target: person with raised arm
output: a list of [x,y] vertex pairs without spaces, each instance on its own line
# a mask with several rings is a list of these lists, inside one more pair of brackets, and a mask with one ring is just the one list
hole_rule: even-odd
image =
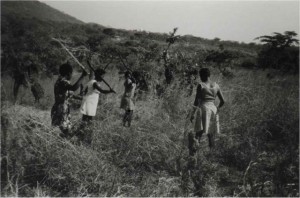
[[79,87],[83,79],[87,74],[87,73],[84,69],[79,79],[77,80],[75,84],[72,85],[70,81],[72,77],[73,73],[73,69],[71,65],[69,63],[65,63],[60,66],[59,70],[59,74],[60,74],[54,86],[55,103],[54,104],[51,110],[51,114],[52,124],[54,126],[58,126],[62,132],[59,136],[67,138],[71,136],[71,133],[70,108],[69,100],[72,96],[72,92],[76,91]]

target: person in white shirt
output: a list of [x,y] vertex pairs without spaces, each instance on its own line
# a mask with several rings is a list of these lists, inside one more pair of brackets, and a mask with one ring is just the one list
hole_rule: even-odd
[[[99,94],[101,93],[106,94],[115,92],[111,89],[109,90],[105,90],[101,88],[100,84],[106,72],[102,69],[96,69],[94,74],[95,78],[95,79],[91,78],[91,80],[85,85],[84,90],[84,94],[81,106],[80,111],[83,114],[82,119],[82,124],[81,129],[87,127],[85,126],[89,125],[93,118],[96,114],[99,98]],[[83,136],[89,136],[85,138],[88,140],[87,141],[87,143],[91,144],[91,134],[84,134],[80,133],[81,138],[79,139],[84,139],[85,137]]]

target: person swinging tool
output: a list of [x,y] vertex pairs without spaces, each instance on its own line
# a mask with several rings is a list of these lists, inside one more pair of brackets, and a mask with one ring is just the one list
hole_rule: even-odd
[[[102,69],[96,69],[94,73],[95,78],[91,78],[91,79],[86,85],[84,89],[83,94],[84,94],[81,106],[80,111],[82,114],[82,123],[80,129],[84,129],[90,124],[93,118],[96,114],[99,98],[99,94],[101,93],[105,94],[114,93],[114,91],[110,88],[109,90],[105,90],[101,88],[100,83],[101,83],[106,72]],[[81,130],[77,134],[78,138],[82,141],[84,141],[88,144],[91,144],[92,136],[92,131],[90,130],[84,132]]]
[[76,91],[79,87],[83,79],[87,74],[86,70],[82,70],[82,73],[80,77],[75,84],[72,85],[70,81],[72,77],[73,71],[72,67],[69,63],[65,63],[60,66],[59,70],[59,74],[60,74],[54,86],[55,103],[52,108],[51,111],[52,126],[58,126],[60,129],[62,133],[59,135],[62,137],[67,138],[71,137],[71,129],[70,112],[70,108],[69,99],[71,98],[72,92]]
[[130,128],[133,115],[133,111],[135,108],[134,101],[134,94],[136,87],[136,82],[132,75],[133,74],[129,71],[126,71],[125,74],[125,80],[124,84],[125,90],[123,96],[121,100],[120,108],[125,110],[125,112],[123,118],[123,126],[126,126],[126,123],[128,123],[128,128],[129,126]]

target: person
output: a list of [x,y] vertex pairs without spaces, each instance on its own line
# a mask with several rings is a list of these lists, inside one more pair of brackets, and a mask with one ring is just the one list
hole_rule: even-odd
[[19,91],[20,87],[23,86],[24,88],[28,88],[30,84],[30,79],[29,75],[30,67],[32,64],[32,62],[28,59],[23,62],[25,63],[16,63],[17,67],[13,70],[13,75],[14,83],[13,88],[14,104],[16,104],[18,98],[17,98]]
[[[197,138],[199,143],[203,133],[207,134],[209,142],[209,147],[212,149],[214,146],[214,137],[215,133],[220,133],[219,129],[218,118],[218,113],[221,107],[224,105],[225,101],[220,87],[217,83],[210,80],[210,70],[207,68],[202,68],[199,73],[200,75],[201,81],[198,85],[193,108],[191,112],[191,116],[190,119],[192,123],[193,121],[195,112],[197,111],[194,130],[196,134],[196,140]],[[195,147],[194,149],[195,144],[193,134],[189,136],[189,148],[191,156],[195,153]],[[221,100],[217,108],[214,103],[217,96]]]
[[60,66],[59,70],[59,74],[60,74],[54,86],[55,103],[54,104],[51,110],[51,114],[52,124],[54,126],[58,126],[62,132],[59,136],[67,138],[71,136],[71,131],[70,110],[69,100],[72,96],[72,92],[76,91],[79,87],[83,79],[87,74],[87,72],[83,70],[83,71],[80,77],[75,84],[72,85],[70,82],[73,72],[73,68],[69,63],[65,63]]
[[165,67],[165,74],[166,82],[168,85],[172,83],[170,82],[172,82],[174,77],[174,73],[172,69],[173,65],[174,64],[166,64]]
[[[100,84],[106,72],[102,69],[96,69],[94,74],[94,78],[90,76],[90,80],[86,85],[84,89],[84,95],[81,106],[80,111],[83,115],[82,118],[82,124],[81,129],[86,128],[87,125],[89,125],[95,115],[96,115],[97,107],[99,99],[99,94],[101,93],[106,94],[115,92],[112,89],[108,90],[103,90],[100,86]],[[84,132],[79,133],[79,137],[81,140],[85,140],[88,144],[92,144],[91,143],[92,134],[91,131],[86,131],[87,134],[82,133]]]
[[162,55],[163,61],[164,59],[164,64],[168,64],[170,60],[170,56],[168,52],[168,50],[164,50]]
[[125,112],[123,118],[123,126],[126,126],[126,121],[128,124],[128,128],[129,126],[130,128],[133,115],[133,111],[135,107],[133,100],[134,96],[134,93],[136,88],[136,84],[135,80],[132,76],[131,72],[130,71],[126,71],[125,74],[125,79],[126,79],[124,83],[125,90],[123,96],[121,100],[120,108],[125,110]]
[[39,83],[37,79],[34,78],[30,81],[32,81],[31,84],[31,91],[35,99],[35,103],[38,103],[39,105],[40,101],[39,100],[44,97],[44,90],[40,83]]

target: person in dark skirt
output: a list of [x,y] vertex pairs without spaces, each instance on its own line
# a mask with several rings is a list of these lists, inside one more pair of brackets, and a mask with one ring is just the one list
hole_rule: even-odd
[[55,103],[51,109],[51,113],[52,125],[55,126],[59,127],[61,131],[62,132],[61,137],[67,137],[71,136],[71,132],[70,109],[69,100],[72,95],[71,91],[72,92],[76,91],[79,87],[83,79],[87,74],[87,72],[83,70],[82,74],[75,84],[72,85],[70,82],[73,72],[73,67],[68,63],[64,63],[66,64],[61,65],[59,71],[60,74],[54,86]]

